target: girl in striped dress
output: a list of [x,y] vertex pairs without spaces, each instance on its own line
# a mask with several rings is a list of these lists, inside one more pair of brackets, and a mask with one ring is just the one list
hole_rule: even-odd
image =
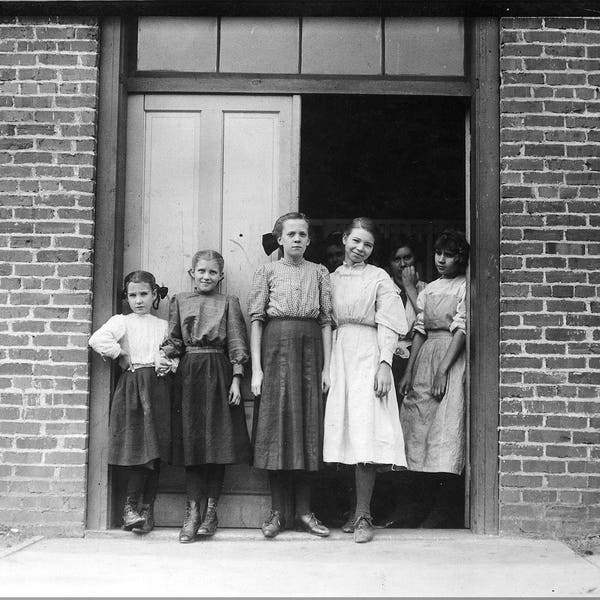
[[303,256],[310,241],[308,219],[301,213],[289,213],[279,218],[272,232],[283,252],[281,260],[263,265],[255,272],[249,302],[251,323],[252,393],[260,399],[256,408],[254,432],[254,466],[268,471],[271,490],[272,511],[262,526],[264,537],[273,538],[285,527],[285,503],[287,493],[295,490],[295,524],[297,528],[322,537],[329,535],[329,531],[310,510],[310,474],[317,471],[322,463],[323,419],[323,395],[329,387],[329,366],[331,342],[331,308],[329,275],[325,267],[305,260]]

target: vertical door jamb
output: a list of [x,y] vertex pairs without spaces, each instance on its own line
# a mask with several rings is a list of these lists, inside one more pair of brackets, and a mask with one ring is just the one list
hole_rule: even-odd
[[[93,284],[92,327],[94,331],[118,310],[118,294],[122,273],[124,168],[126,93],[124,82],[126,71],[125,25],[120,17],[105,17],[101,23],[99,80],[98,121],[97,135],[98,143]],[[111,488],[107,461],[108,435],[108,421],[111,385],[113,376],[110,362],[105,362],[95,353],[91,353],[90,402],[86,529],[105,529],[111,525]]]
[[471,527],[474,533],[497,534],[499,525],[498,467],[499,453],[498,431],[499,413],[499,252],[500,232],[499,181],[499,82],[499,20],[494,17],[473,18],[472,25],[471,72],[473,88],[471,103],[471,203],[470,219],[471,245],[470,341],[471,354],[470,385],[471,401],[470,405]]

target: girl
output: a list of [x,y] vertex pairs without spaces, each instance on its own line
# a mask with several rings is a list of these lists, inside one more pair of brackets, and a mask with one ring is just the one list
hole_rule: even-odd
[[[217,507],[224,478],[225,464],[249,463],[250,447],[243,406],[241,402],[240,381],[243,375],[243,366],[249,359],[246,328],[237,297],[219,294],[216,288],[223,279],[224,259],[217,251],[200,249],[192,258],[192,266],[189,272],[194,281],[194,292],[185,292],[175,295],[170,302],[168,339],[162,344],[162,350],[167,357],[182,356],[177,374],[172,417],[173,444],[172,463],[185,466],[187,499],[185,519],[178,538],[181,543],[194,542],[196,535],[213,536],[218,526]],[[203,498],[207,498],[206,511],[201,505]]]
[[331,388],[327,401],[325,419],[324,461],[355,465],[356,502],[353,526],[345,529],[354,532],[354,540],[359,543],[371,541],[373,535],[373,526],[370,511],[370,504],[378,465],[389,465],[396,468],[405,466],[404,442],[400,425],[391,367],[393,354],[399,337],[407,333],[407,324],[400,296],[386,271],[365,263],[373,252],[376,235],[375,225],[371,219],[357,217],[346,229],[344,234],[345,262],[332,275],[333,320],[336,328],[336,336],[333,348],[331,370]]
[[310,510],[310,483],[308,472],[318,471],[322,461],[322,395],[329,387],[329,367],[331,343],[330,315],[331,311],[329,274],[324,266],[305,261],[304,254],[309,243],[309,221],[303,213],[289,213],[280,217],[275,224],[273,234],[284,253],[280,260],[263,265],[255,273],[250,296],[249,309],[251,321],[252,393],[260,399],[255,417],[254,442],[254,466],[268,470],[272,497],[272,512],[262,526],[264,537],[273,538],[285,527],[284,508],[286,493],[295,487],[296,527],[314,535],[326,537],[329,531]]
[[399,383],[405,371],[412,343],[410,333],[416,318],[417,302],[417,296],[426,286],[425,282],[421,281],[415,268],[416,260],[415,245],[413,240],[408,237],[401,237],[396,242],[395,247],[389,258],[389,269],[394,283],[399,291],[405,310],[409,334],[400,339],[394,353],[392,369],[394,376],[394,381],[398,389]]
[[[392,369],[399,409],[403,399],[399,391],[399,385],[407,365],[412,343],[412,328],[416,319],[417,297],[427,284],[420,280],[416,267],[417,259],[415,240],[410,236],[401,236],[396,239],[388,260],[389,272],[400,294],[405,310],[409,333],[399,339],[393,356]],[[381,502],[387,514],[382,521],[386,527],[416,527],[423,517],[421,513],[423,503],[417,493],[421,487],[417,474],[407,470],[391,474],[387,479],[382,479],[381,484],[385,482],[389,485],[382,490]]]
[[[159,345],[165,338],[167,331],[167,322],[150,314],[151,308],[158,308],[159,302],[167,293],[167,288],[158,287],[153,275],[145,271],[134,271],[125,277],[123,296],[127,301],[132,312],[127,315],[119,314],[112,317],[90,337],[89,345],[104,358],[117,359],[123,371],[118,381],[111,405],[109,423],[110,434],[108,464],[124,466],[128,470],[126,501],[123,513],[123,529],[150,532],[154,526],[153,510],[157,491],[160,465],[160,460],[168,460],[170,440],[170,379],[163,376],[170,370],[175,370],[177,362],[162,360],[159,355]],[[143,493],[143,504],[138,506],[139,498]]]
[[453,494],[459,494],[459,476],[465,465],[465,402],[464,385],[465,373],[466,269],[468,262],[469,245],[463,234],[452,230],[446,230],[439,236],[434,245],[436,267],[441,277],[428,285],[418,296],[418,311],[411,354],[407,368],[400,384],[401,393],[406,394],[401,411],[401,421],[405,436],[409,470],[435,474],[436,478],[428,477],[433,486],[431,511],[420,527],[440,527],[452,525],[450,503]]

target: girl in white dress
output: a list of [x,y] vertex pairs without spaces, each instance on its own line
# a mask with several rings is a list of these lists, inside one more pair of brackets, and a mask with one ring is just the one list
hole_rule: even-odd
[[434,245],[436,267],[441,277],[430,283],[419,295],[417,302],[418,311],[410,359],[399,386],[401,394],[406,394],[401,408],[401,420],[406,442],[408,469],[435,476],[423,476],[431,485],[431,511],[419,527],[438,527],[461,526],[460,515],[453,515],[451,509],[453,498],[460,498],[460,476],[465,464],[465,424],[466,408],[464,387],[466,363],[465,351],[466,339],[466,280],[465,273],[468,262],[469,245],[462,233],[447,229],[439,236]]
[[393,354],[400,336],[404,336],[408,329],[400,294],[387,273],[382,269],[366,263],[374,248],[376,233],[374,222],[366,218],[356,218],[344,232],[345,262],[331,275],[333,318],[336,333],[332,351],[331,368],[331,386],[326,405],[324,431],[324,461],[355,465],[356,501],[354,524],[354,540],[359,543],[370,541],[374,535],[370,506],[377,466],[386,465],[396,468],[406,467],[405,451],[391,367]]

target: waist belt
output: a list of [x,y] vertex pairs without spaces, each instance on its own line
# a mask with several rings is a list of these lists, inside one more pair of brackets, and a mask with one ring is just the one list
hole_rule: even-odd
[[194,354],[209,353],[224,353],[224,347],[196,347],[192,346],[190,347],[186,347],[186,353]]
[[153,368],[155,367],[154,363],[132,363],[132,367],[131,365],[132,370],[136,370],[142,368]]

